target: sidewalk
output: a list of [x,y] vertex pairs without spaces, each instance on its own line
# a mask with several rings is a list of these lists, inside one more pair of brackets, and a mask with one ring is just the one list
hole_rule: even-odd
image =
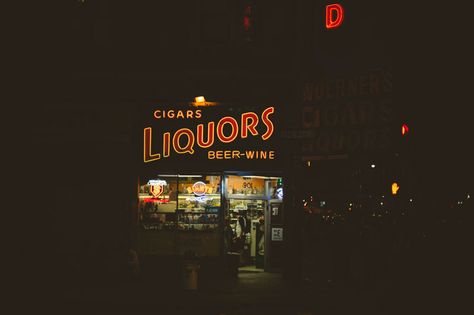
[[359,292],[345,292],[334,290],[319,290],[312,288],[290,288],[286,286],[281,274],[271,273],[240,272],[237,279],[221,281],[221,285],[217,287],[201,288],[195,291],[186,291],[174,286],[166,287],[141,283],[136,283],[132,285],[122,285],[111,287],[101,287],[77,289],[64,293],[65,302],[58,311],[64,314],[208,314],[224,315],[283,314],[294,315],[359,313],[357,309],[366,314],[385,314],[376,310],[376,303],[370,303],[375,298]]
[[74,307],[98,307],[106,309],[111,306],[111,310],[118,307],[122,310],[128,309],[132,311],[156,311],[160,309],[173,310],[195,310],[199,308],[209,309],[218,308],[234,309],[238,305],[239,307],[258,306],[263,303],[267,304],[272,301],[278,301],[287,294],[281,275],[274,273],[263,273],[243,272],[238,275],[237,279],[221,279],[220,285],[206,287],[193,291],[182,290],[177,284],[150,283],[140,282],[132,284],[122,284],[110,287],[110,286],[74,288],[64,293],[65,304]]

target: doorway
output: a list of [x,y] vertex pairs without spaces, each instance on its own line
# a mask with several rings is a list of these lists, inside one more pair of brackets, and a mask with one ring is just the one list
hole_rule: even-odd
[[241,270],[264,271],[265,240],[264,236],[265,232],[265,210],[267,207],[267,201],[255,199],[228,199],[229,209],[230,221],[234,238],[233,251],[239,253],[239,265]]
[[271,214],[272,208],[277,203],[281,204],[283,200],[282,189],[282,178],[278,177],[250,175],[227,175],[224,180],[225,218],[226,222],[229,223],[232,234],[232,242],[229,250],[239,257],[239,272],[262,272],[266,270],[270,259],[269,249],[269,236],[272,216]]

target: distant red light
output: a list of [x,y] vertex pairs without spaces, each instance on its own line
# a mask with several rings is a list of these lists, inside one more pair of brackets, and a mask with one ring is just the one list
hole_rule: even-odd
[[248,31],[251,25],[250,17],[246,16],[243,19],[243,25],[246,31]]
[[344,10],[342,6],[338,4],[331,4],[326,6],[326,28],[329,29],[338,27],[342,24],[344,17]]
[[401,131],[402,135],[406,135],[408,133],[409,129],[407,125],[405,124],[403,124],[402,127]]
[[246,31],[249,31],[250,28],[252,23],[251,19],[252,13],[252,6],[248,5],[244,8],[244,10],[243,25]]

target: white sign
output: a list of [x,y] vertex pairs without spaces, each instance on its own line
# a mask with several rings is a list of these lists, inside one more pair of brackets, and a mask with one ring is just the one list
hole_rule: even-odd
[[283,188],[281,187],[279,188],[277,188],[276,193],[276,194],[278,198],[278,199],[282,200],[284,195],[283,192]]
[[277,216],[279,211],[278,212],[279,208],[280,207],[272,207],[272,214],[273,216]]
[[146,183],[149,185],[154,186],[166,186],[167,184],[168,183],[164,180],[150,180]]
[[283,241],[283,228],[272,228],[271,239],[273,241]]

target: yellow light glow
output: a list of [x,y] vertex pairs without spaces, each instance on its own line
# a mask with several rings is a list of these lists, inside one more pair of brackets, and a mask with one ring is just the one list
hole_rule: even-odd
[[391,187],[392,193],[392,195],[396,195],[399,189],[400,188],[396,182],[394,182]]
[[205,100],[204,96],[199,96],[195,97],[195,102],[198,103],[204,103],[205,101]]

